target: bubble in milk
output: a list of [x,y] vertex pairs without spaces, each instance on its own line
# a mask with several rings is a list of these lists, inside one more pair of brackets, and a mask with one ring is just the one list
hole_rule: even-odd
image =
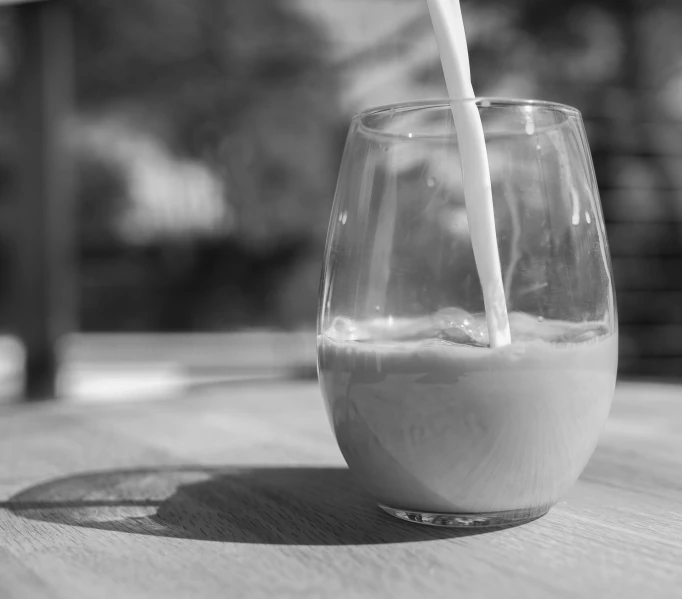
[[357,339],[357,326],[352,319],[345,317],[336,317],[333,321],[330,330],[331,335],[334,339],[342,341],[353,340]]
[[431,317],[433,326],[440,329],[446,329],[468,321],[472,316],[466,311],[460,308],[454,307],[447,307],[439,310]]
[[429,177],[427,181],[427,185],[430,189],[431,188],[435,187],[436,183],[436,179],[433,177]]
[[389,117],[394,119],[396,112],[395,108],[391,108],[389,111]]
[[489,340],[488,331],[484,315],[475,316],[459,308],[452,307],[439,310],[432,318],[432,326],[437,330],[436,337],[441,341],[458,344],[463,344],[477,346],[485,346],[489,344]]

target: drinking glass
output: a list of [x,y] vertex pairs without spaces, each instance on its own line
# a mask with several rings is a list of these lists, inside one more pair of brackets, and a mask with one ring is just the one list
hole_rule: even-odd
[[574,484],[592,454],[609,411],[615,385],[617,362],[617,315],[609,253],[594,170],[580,113],[571,107],[547,102],[486,98],[474,100],[482,119],[490,168],[497,241],[512,338],[510,346],[489,347],[481,283],[476,266],[465,205],[458,140],[449,101],[415,102],[370,109],[353,117],[343,157],[330,221],[320,293],[318,323],[318,372],[329,417],[340,448],[352,472],[385,511],[407,520],[441,526],[495,526],[531,520],[544,514]]

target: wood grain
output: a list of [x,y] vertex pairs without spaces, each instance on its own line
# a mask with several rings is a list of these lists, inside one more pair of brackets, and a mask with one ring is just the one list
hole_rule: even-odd
[[442,597],[675,597],[682,581],[682,388],[674,385],[621,384],[601,444],[578,484],[547,516],[525,526],[485,533],[447,531],[403,523],[381,513],[351,479],[334,442],[315,383],[261,383],[257,385],[206,386],[181,399],[157,402],[93,405],[7,406],[0,409],[0,595],[4,597]]

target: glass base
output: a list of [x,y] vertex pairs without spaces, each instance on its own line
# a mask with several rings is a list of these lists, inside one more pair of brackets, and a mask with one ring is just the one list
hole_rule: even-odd
[[380,504],[380,508],[389,514],[402,520],[431,526],[455,528],[478,528],[501,527],[522,524],[536,519],[546,514],[552,506],[543,506],[535,508],[483,513],[433,513],[399,509]]

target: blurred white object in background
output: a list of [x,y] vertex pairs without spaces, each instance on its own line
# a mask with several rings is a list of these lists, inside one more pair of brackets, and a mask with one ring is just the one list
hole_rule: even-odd
[[10,336],[0,336],[0,403],[7,402],[15,398],[22,392],[24,384],[24,374],[25,352],[22,344],[18,338]]
[[112,115],[97,120],[79,121],[72,132],[74,142],[81,151],[97,155],[103,162],[115,165],[122,173],[126,181],[127,207],[116,223],[118,234],[123,241],[134,244],[149,244],[161,239],[170,240],[179,238],[223,236],[233,228],[234,220],[223,181],[204,163],[173,155],[161,139],[149,132],[142,130],[122,117]]

